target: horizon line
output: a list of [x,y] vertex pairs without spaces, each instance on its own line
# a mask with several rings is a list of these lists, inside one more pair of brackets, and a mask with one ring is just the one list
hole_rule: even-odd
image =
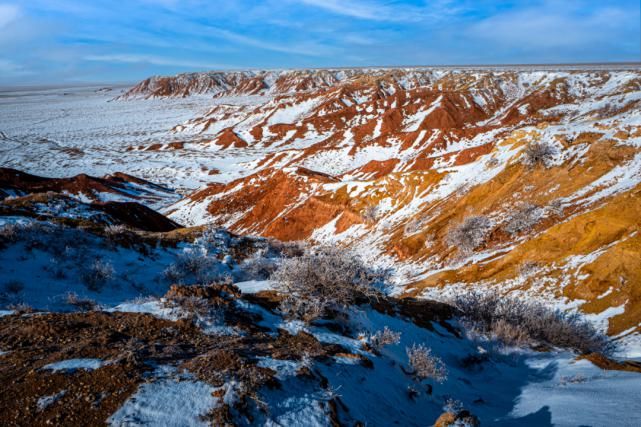
[[616,71],[630,70],[641,67],[641,61],[614,61],[612,62],[538,63],[506,63],[484,64],[466,64],[412,65],[386,65],[352,66],[308,67],[289,67],[279,68],[257,67],[218,69],[187,71],[170,74],[153,74],[141,79],[129,81],[80,81],[61,83],[43,83],[8,85],[0,84],[0,92],[10,89],[52,89],[70,87],[121,86],[135,84],[153,77],[169,77],[188,74],[221,73],[242,72],[250,71],[259,72],[289,71],[342,70],[369,70],[386,69],[390,70],[401,69],[445,69],[454,70],[459,69],[472,70],[479,69],[484,70],[493,69],[530,68],[534,70],[538,69],[542,71],[568,70],[583,71],[606,71],[610,69]]

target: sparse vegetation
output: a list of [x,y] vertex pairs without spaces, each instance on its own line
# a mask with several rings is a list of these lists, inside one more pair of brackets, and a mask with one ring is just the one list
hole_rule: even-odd
[[370,224],[375,223],[380,215],[380,210],[378,206],[379,205],[367,205],[363,210],[361,215],[365,221],[366,222]]
[[214,280],[217,276],[213,270],[217,263],[217,260],[212,258],[202,251],[197,248],[189,248],[177,256],[175,261],[164,271],[164,275],[167,280],[177,283],[181,283],[191,276],[197,283],[208,283]]
[[288,316],[306,321],[311,321],[326,314],[330,310],[343,311],[355,302],[360,297],[373,297],[378,296],[378,291],[375,285],[385,281],[384,273],[368,268],[359,257],[343,249],[331,247],[318,247],[306,251],[302,256],[284,259],[273,277],[284,297],[281,307],[282,312]]
[[534,261],[531,261],[527,260],[529,261],[524,261],[519,267],[519,274],[523,277],[527,277],[538,270],[540,268],[540,264]]
[[113,278],[115,271],[112,264],[108,261],[98,258],[97,257],[81,274],[81,280],[90,291],[99,292],[106,283]]
[[431,379],[439,383],[444,383],[447,379],[447,368],[441,359],[433,355],[430,348],[422,344],[414,344],[410,347],[406,347],[406,351],[409,361],[409,365],[415,376],[421,379]]
[[550,203],[547,208],[549,212],[553,215],[557,217],[562,217],[564,213],[564,207],[563,200],[561,199],[556,199]]
[[462,313],[464,322],[468,328],[475,332],[490,336],[508,345],[530,345],[541,344],[573,349],[583,353],[599,352],[608,355],[612,349],[612,345],[608,337],[597,330],[592,324],[585,320],[577,313],[572,313],[548,308],[541,303],[533,302],[501,295],[495,292],[486,293],[470,292],[455,299],[453,303]]
[[307,247],[307,243],[302,241],[285,242],[277,240],[268,240],[268,246],[280,256],[285,258],[289,258],[303,255]]
[[95,300],[90,299],[81,297],[74,292],[69,292],[66,296],[65,300],[67,304],[77,308],[82,311],[91,311],[97,309],[98,305]]
[[520,206],[518,210],[511,215],[504,226],[505,231],[513,236],[525,232],[531,231],[536,224],[540,222],[543,217],[544,211],[541,207],[530,203],[525,203]]
[[399,343],[401,336],[401,332],[392,331],[386,325],[383,330],[378,331],[369,337],[369,343],[374,350],[380,351],[384,347],[388,345],[394,345]]
[[123,225],[119,224],[117,225],[109,225],[104,228],[104,231],[105,235],[109,237],[118,236],[129,232],[129,228]]
[[534,168],[538,166],[543,166],[548,169],[552,164],[555,158],[558,153],[558,149],[552,144],[545,142],[537,142],[535,141],[528,144],[523,153],[522,161],[527,167]]
[[423,225],[421,221],[416,218],[413,218],[407,222],[404,227],[404,234],[406,235],[410,235],[418,232],[422,229]]
[[487,162],[487,165],[492,168],[498,166],[500,162],[498,161],[500,160],[495,157],[491,157]]
[[252,279],[264,280],[269,278],[278,268],[277,260],[272,258],[267,257],[266,250],[258,250],[258,251],[242,262],[242,270]]
[[12,304],[7,306],[8,309],[13,311],[17,314],[25,314],[32,313],[34,310],[32,306],[26,303],[22,302],[14,304]]
[[475,251],[478,248],[485,244],[492,228],[492,222],[485,216],[473,216],[467,218],[460,224],[451,229],[447,236],[447,242],[458,249],[461,254],[468,255]]

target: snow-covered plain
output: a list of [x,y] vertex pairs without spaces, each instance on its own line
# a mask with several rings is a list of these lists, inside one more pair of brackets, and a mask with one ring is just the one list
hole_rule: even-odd
[[205,113],[211,106],[228,100],[215,100],[206,95],[173,99],[138,99],[125,102],[113,100],[122,91],[121,87],[109,92],[97,91],[99,87],[74,87],[68,88],[20,90],[0,92],[0,166],[11,167],[35,174],[54,177],[69,176],[84,173],[100,176],[116,172],[123,172],[155,182],[162,182],[181,190],[193,190],[211,181],[208,171],[214,169],[221,170],[220,180],[229,180],[243,175],[242,162],[255,159],[251,154],[230,152],[220,153],[195,147],[182,150],[144,151],[126,151],[130,147],[146,146],[181,141],[189,143],[202,140],[197,136],[182,138],[171,131],[173,127]]

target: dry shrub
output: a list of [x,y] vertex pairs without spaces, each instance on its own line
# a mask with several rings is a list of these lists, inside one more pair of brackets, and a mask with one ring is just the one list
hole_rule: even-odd
[[404,234],[406,235],[410,235],[418,232],[422,229],[424,225],[422,221],[418,220],[417,218],[413,218],[405,224],[404,229]]
[[556,199],[550,203],[547,208],[548,211],[553,215],[557,217],[562,217],[564,213],[564,209],[563,200],[561,199]]
[[529,260],[523,262],[519,265],[518,272],[519,270],[519,275],[523,277],[527,277],[535,273],[541,266],[538,262],[537,262]]
[[61,232],[63,227],[44,222],[30,221],[25,223],[19,223],[5,224],[0,227],[0,247],[11,243],[24,242],[28,249],[43,246],[46,240],[50,240],[50,236]]
[[393,331],[386,326],[385,326],[383,330],[378,331],[369,337],[369,343],[375,350],[380,351],[384,346],[398,344],[400,341],[401,336],[401,332],[397,332]]
[[488,166],[493,168],[499,165],[500,163],[499,159],[492,157],[487,162],[487,164]]
[[447,235],[447,242],[451,245],[456,247],[463,255],[469,255],[485,243],[492,229],[492,223],[486,216],[473,216],[467,218],[460,224],[453,228]]
[[277,284],[278,289],[284,296],[281,306],[282,311],[287,317],[310,321],[323,316],[330,310],[342,311],[354,304],[359,297],[377,297],[379,293],[376,285],[385,282],[385,273],[367,267],[359,257],[344,249],[332,247],[319,247],[307,250],[302,256],[284,259],[278,269],[272,277]]
[[270,249],[276,252],[278,256],[286,258],[297,257],[302,256],[305,252],[307,246],[306,242],[300,241],[285,242],[274,239],[270,240],[268,245]]
[[66,296],[65,300],[67,304],[77,308],[82,311],[91,311],[97,309],[98,305],[95,300],[90,299],[81,297],[73,292],[69,292]]
[[98,258],[81,272],[81,280],[89,290],[99,292],[106,283],[113,278],[115,271],[112,264],[108,261]]
[[537,167],[538,165],[548,168],[553,164],[554,159],[558,153],[558,149],[552,144],[545,142],[529,142],[523,153],[522,163],[531,168]]
[[129,228],[127,226],[120,224],[116,224],[118,225],[108,225],[104,228],[104,232],[107,237],[117,237],[123,234],[126,234],[130,232]]
[[544,210],[539,206],[529,203],[523,203],[516,212],[512,213],[504,227],[505,231],[513,236],[523,232],[528,232],[532,230],[534,226],[540,222],[544,214]]
[[7,306],[7,309],[10,310],[14,311],[15,313],[19,315],[33,313],[34,311],[33,306],[32,308],[29,304],[22,302],[14,304],[12,304]]
[[421,379],[431,379],[439,383],[444,383],[447,379],[447,370],[445,365],[441,359],[431,354],[431,349],[422,344],[413,344],[412,347],[407,347],[406,351],[409,361],[409,365],[415,376]]
[[607,355],[613,350],[611,342],[606,335],[599,332],[592,324],[585,320],[577,313],[571,313],[549,308],[540,303],[504,296],[494,292],[484,293],[474,292],[459,296],[452,302],[461,312],[464,323],[476,332],[491,336],[508,345],[524,345],[543,344],[565,348],[575,349],[582,353],[599,352]]
[[375,223],[380,215],[380,210],[378,206],[379,205],[367,205],[363,210],[361,215],[365,222],[370,223],[370,224]]
[[262,250],[258,250],[251,256],[243,261],[241,265],[243,271],[252,279],[264,280],[269,278],[277,270],[278,266],[277,259],[266,257],[266,251]]
[[196,248],[191,248],[177,255],[176,261],[169,266],[163,273],[166,279],[175,283],[181,283],[189,277],[193,277],[196,282],[201,283],[208,283],[215,280],[216,276],[213,271],[218,261],[209,256]]

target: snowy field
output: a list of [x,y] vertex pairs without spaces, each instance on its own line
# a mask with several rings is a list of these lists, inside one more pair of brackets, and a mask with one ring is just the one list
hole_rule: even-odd
[[[214,178],[218,181],[227,181],[243,176],[247,169],[240,163],[253,160],[257,157],[251,153],[226,150],[224,154],[217,152],[217,148],[191,144],[201,138],[178,136],[171,131],[173,127],[203,114],[217,103],[251,103],[257,101],[252,97],[215,100],[208,95],[180,98],[118,101],[113,99],[122,93],[123,88],[115,88],[110,91],[101,91],[99,87],[76,87],[68,88],[21,90],[0,92],[0,167],[11,167],[35,174],[53,177],[62,177],[85,173],[98,176],[116,172],[123,172],[155,182],[164,183],[184,191],[193,190],[213,180],[208,171],[216,168],[222,173]],[[147,146],[178,141],[187,143],[184,150],[148,151],[126,151],[130,147]]]

